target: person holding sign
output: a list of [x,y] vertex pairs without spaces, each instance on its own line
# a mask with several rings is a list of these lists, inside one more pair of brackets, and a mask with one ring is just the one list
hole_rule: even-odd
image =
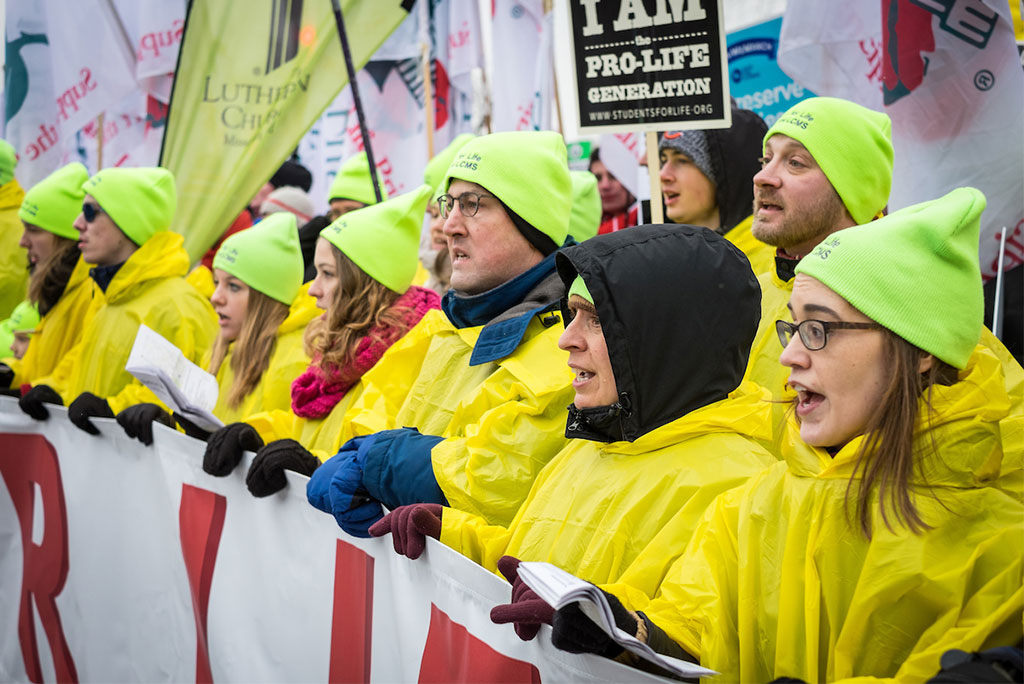
[[89,273],[96,286],[97,311],[86,324],[79,342],[70,353],[72,368],[65,382],[35,385],[19,400],[23,410],[37,420],[48,419],[45,403],[63,405],[65,398],[76,398],[69,407],[69,419],[86,432],[99,434],[90,417],[113,417],[128,406],[153,399],[154,395],[124,369],[140,322],[172,342],[195,364],[210,347],[216,335],[216,317],[210,305],[184,278],[190,265],[181,235],[169,230],[177,202],[174,177],[163,168],[107,168],[92,177],[82,186],[85,193],[82,212],[73,224],[79,232],[79,247],[85,262],[94,266]]
[[[233,422],[210,436],[204,459],[203,469],[211,475],[226,476],[237,466],[244,450],[258,451],[245,482],[256,497],[269,495],[285,487],[284,468],[308,474],[340,448],[341,420],[361,390],[359,382],[363,374],[377,363],[386,350],[416,325],[425,314],[441,304],[435,292],[410,285],[415,273],[421,218],[432,191],[425,185],[417,190],[366,208],[350,211],[321,231],[314,262],[318,272],[308,291],[324,314],[305,329],[304,346],[311,363],[290,367],[290,393],[279,383],[274,386],[287,408],[265,404],[262,410],[236,413]],[[401,384],[401,376],[392,376],[392,383]]]
[[[278,211],[251,228],[230,236],[219,249],[213,261],[214,292],[211,301],[219,320],[220,332],[212,348],[205,356],[202,366],[216,376],[219,390],[213,414],[224,423],[236,421],[260,411],[288,408],[290,383],[309,365],[303,349],[303,337],[306,325],[316,316],[316,310],[308,307],[289,308],[298,295],[302,282],[302,262],[294,214]],[[172,427],[173,419],[159,404],[143,403],[125,408],[116,418],[128,434],[147,444],[152,444],[152,424],[155,420]],[[200,437],[205,437],[189,425],[185,431]]]
[[[491,571],[500,569],[514,583],[516,562],[498,560],[507,554],[521,560],[548,561],[591,582],[613,582],[668,521],[686,515],[693,528],[715,495],[741,484],[778,460],[764,446],[772,441],[767,393],[752,384],[739,387],[757,322],[761,300],[755,278],[741,252],[725,240],[699,226],[645,225],[601,236],[562,250],[556,258],[559,274],[568,292],[564,319],[567,323],[558,341],[576,378],[564,430],[569,442],[540,473],[510,525],[492,525],[480,516],[434,504],[416,504],[396,509],[369,530],[374,537],[392,533],[396,551],[415,559],[423,550],[425,535],[438,539]],[[533,607],[515,595],[512,604],[494,612],[499,622],[515,621],[521,634],[537,632],[527,618]],[[676,542],[684,544],[689,536],[681,532]]]
[[[521,132],[496,133],[470,140],[456,154],[443,181],[446,191],[439,201],[453,267],[450,290],[443,300],[443,312],[433,312],[382,357],[381,362],[363,377],[363,391],[345,419],[346,441],[340,452],[315,472],[306,491],[311,504],[333,515],[347,532],[366,537],[368,527],[383,515],[382,503],[390,508],[417,502],[445,503],[503,525],[510,523],[540,470],[564,445],[564,407],[572,401],[571,376],[557,342],[560,318],[556,310],[565,288],[555,270],[555,251],[566,242],[571,208],[571,186],[564,140],[554,132]],[[395,384],[396,375],[413,378],[412,383]]]
[[85,324],[99,302],[94,283],[89,276],[89,267],[78,248],[79,234],[73,225],[80,212],[85,194],[81,186],[88,180],[88,172],[82,164],[74,162],[57,170],[35,185],[26,194],[18,213],[25,227],[21,243],[28,250],[31,276],[29,284],[28,300],[38,306],[41,319],[24,358],[11,366],[13,374],[8,381],[10,387],[17,389],[24,384],[59,385],[69,376],[73,365],[71,351],[81,338]]
[[773,249],[751,235],[753,188],[753,176],[759,170],[763,136],[768,128],[756,112],[735,108],[731,112],[732,126],[727,129],[668,131],[662,134],[659,144],[661,189],[667,220],[678,223],[704,226],[722,234],[746,254],[756,275],[764,271],[773,263]]
[[[950,648],[971,652],[1021,644],[1024,603],[1024,502],[994,486],[1003,466],[1022,457],[1020,441],[1009,451],[1002,433],[1014,422],[1019,436],[1021,415],[1012,411],[996,356],[976,346],[982,327],[983,300],[978,255],[979,219],[986,201],[978,190],[960,187],[942,198],[906,208],[873,223],[833,233],[798,263],[789,306],[794,322],[776,321],[777,346],[796,396],[785,460],[719,498],[711,505],[682,555],[668,569],[667,546],[656,539],[607,594],[620,628],[643,637],[656,651],[692,660],[722,673],[722,681],[771,681],[781,677],[813,682],[861,677],[923,682],[940,670],[940,659]],[[553,642],[565,650],[617,655],[608,638],[572,605],[553,615]],[[656,594],[637,589],[652,577],[664,577]]]

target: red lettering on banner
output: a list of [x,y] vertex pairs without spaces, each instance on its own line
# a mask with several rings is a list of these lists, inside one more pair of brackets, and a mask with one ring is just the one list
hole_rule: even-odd
[[[40,435],[22,434],[5,434],[0,437],[4,443],[0,453],[0,472],[9,492],[19,519],[23,553],[23,574],[18,626],[19,639],[28,679],[39,684],[43,680],[32,610],[33,600],[43,627],[53,658],[56,679],[61,682],[77,682],[77,672],[62,627],[55,600],[62,591],[68,572],[67,518],[59,465],[55,448]],[[33,543],[32,532],[34,515],[41,515],[43,520],[43,536],[40,544]],[[35,486],[40,487],[42,511],[35,511]]]
[[350,682],[365,683],[370,681],[374,559],[353,545],[337,540],[336,562],[329,673],[329,682]]
[[180,540],[190,586],[197,633],[196,683],[209,683],[213,681],[208,652],[207,629],[207,611],[215,563],[226,512],[226,497],[212,492],[183,483],[179,514]]
[[496,684],[522,682],[537,684],[541,681],[538,669],[531,663],[514,659],[499,653],[483,641],[471,635],[465,627],[454,622],[436,606],[432,604],[430,625],[421,663],[418,681],[451,684],[478,682],[487,682]]

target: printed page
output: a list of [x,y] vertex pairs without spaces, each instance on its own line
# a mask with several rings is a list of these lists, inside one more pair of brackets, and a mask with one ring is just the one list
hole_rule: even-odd
[[715,671],[684,661],[654,652],[649,646],[616,626],[613,614],[603,592],[594,585],[584,581],[547,562],[521,562],[518,569],[519,577],[544,600],[557,610],[573,602],[580,602],[580,610],[622,647],[641,657],[683,677],[691,678],[715,675]]
[[134,344],[125,368],[150,389],[169,406],[180,412],[201,410],[209,414],[216,404],[219,389],[215,377],[188,360],[176,346],[146,326],[140,324]]

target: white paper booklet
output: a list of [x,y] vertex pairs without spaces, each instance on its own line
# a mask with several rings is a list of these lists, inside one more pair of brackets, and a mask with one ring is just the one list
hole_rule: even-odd
[[216,404],[219,390],[216,378],[187,359],[176,346],[141,323],[125,368],[168,406],[201,428],[211,432],[225,425],[211,412]]
[[558,609],[575,602],[579,602],[581,610],[617,643],[633,653],[663,668],[686,678],[694,678],[710,676],[719,673],[695,664],[657,653],[644,643],[617,627],[610,607],[602,591],[592,584],[582,580],[547,562],[523,562],[518,566],[518,576],[545,601],[554,608]]

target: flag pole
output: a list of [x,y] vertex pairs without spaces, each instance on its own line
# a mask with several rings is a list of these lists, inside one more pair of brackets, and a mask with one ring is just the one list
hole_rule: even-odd
[[101,112],[98,116],[96,121],[97,131],[97,171],[102,170],[103,168],[103,152],[104,138],[103,134],[104,120],[104,112]]
[[369,133],[367,127],[357,84],[357,74],[353,64],[340,4],[340,0],[332,0],[337,29],[345,62],[362,139],[367,158],[377,203],[383,202],[383,198],[380,187]]

